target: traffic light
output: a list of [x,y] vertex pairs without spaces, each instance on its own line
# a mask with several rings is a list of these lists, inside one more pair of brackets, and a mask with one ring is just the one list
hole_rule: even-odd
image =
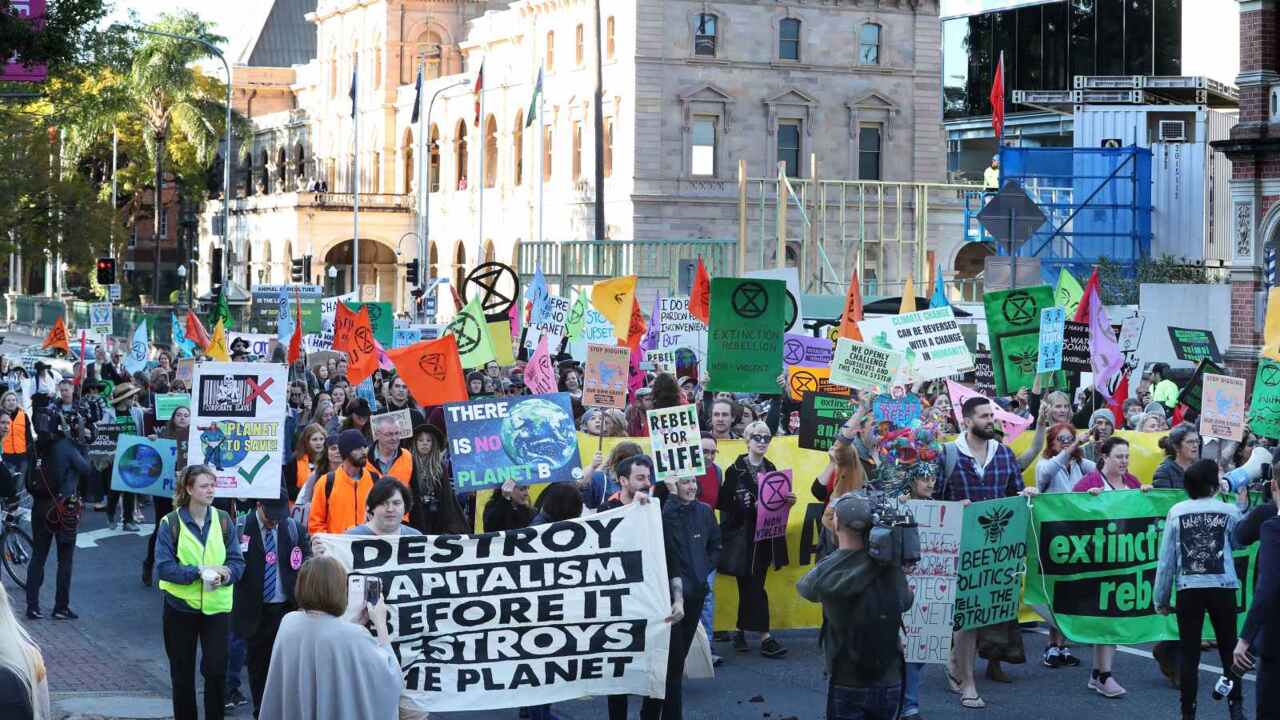
[[419,283],[419,274],[420,262],[417,258],[408,262],[406,266],[407,274],[407,281],[410,286],[417,286]]
[[116,283],[116,260],[112,257],[98,258],[96,267],[97,281],[99,285],[110,285]]
[[305,257],[292,258],[291,279],[293,283],[300,283],[304,282],[306,278]]

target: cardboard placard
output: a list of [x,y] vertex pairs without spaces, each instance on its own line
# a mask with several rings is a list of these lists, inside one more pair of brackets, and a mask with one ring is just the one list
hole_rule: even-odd
[[224,497],[271,499],[280,497],[281,461],[284,456],[285,419],[288,408],[288,368],[282,364],[227,362],[207,362],[196,365],[192,390],[191,421],[188,441],[188,461],[190,465],[203,464],[211,466],[215,472],[217,494]]
[[668,408],[647,411],[647,420],[655,472],[655,481],[664,481],[701,475],[706,471],[705,462],[701,446],[701,436],[695,405],[686,404]]
[[404,409],[395,411],[373,415],[369,420],[376,440],[378,436],[378,430],[384,424],[393,422],[397,429],[398,439],[402,440],[413,438],[413,425],[410,409]]
[[713,392],[777,393],[777,379],[783,368],[782,355],[785,315],[787,310],[786,287],[781,280],[749,279],[722,277],[711,280],[710,327],[708,333],[707,372],[709,379],[706,389]]
[[856,407],[851,403],[849,397],[815,392],[804,393],[800,413],[799,448],[823,451],[829,450],[839,435],[842,427],[856,411]]
[[973,359],[950,306],[864,320],[857,324],[865,342],[872,345],[902,353],[905,361],[900,382],[916,382],[944,377],[969,370],[973,367]]
[[903,387],[899,386],[894,388],[891,394],[880,394],[875,396],[872,401],[872,407],[873,415],[876,421],[888,420],[900,427],[906,427],[913,421],[920,418],[923,412],[923,404],[918,395],[905,391]]
[[157,422],[166,422],[172,417],[174,410],[180,407],[190,408],[191,400],[191,393],[167,393],[167,394],[155,394],[155,418]]
[[1224,375],[1205,373],[1203,377],[1203,384],[1200,420],[1200,434],[1204,437],[1214,437],[1240,442],[1243,438],[1245,419],[1245,407],[1246,384],[1244,379]]
[[588,406],[621,409],[625,408],[629,376],[630,348],[611,345],[604,345],[590,344],[588,348],[582,396],[582,404]]
[[802,400],[805,393],[818,392],[848,396],[852,393],[848,387],[836,384],[831,381],[831,368],[788,367],[786,376],[788,397],[792,400],[798,402]]
[[1062,370],[1068,373],[1092,372],[1091,360],[1090,331],[1089,324],[1067,321],[1065,325],[1064,342],[1062,358]]
[[580,480],[582,472],[571,402],[567,392],[539,395],[483,398],[444,405],[444,412],[456,487],[460,492],[499,487],[509,479],[520,485]]
[[877,347],[845,338],[841,338],[837,340],[834,358],[831,363],[830,379],[832,383],[852,388],[864,388],[889,387],[897,375],[904,359],[902,353]]
[[792,469],[788,469],[762,472],[757,475],[757,486],[759,490],[759,496],[756,506],[756,520],[754,542],[786,536],[787,522],[792,506],[786,500],[792,493]]
[[169,439],[151,440],[143,436],[131,435],[122,435],[119,439],[113,459],[111,478],[111,490],[171,498],[175,488],[175,465],[177,449],[176,441]]
[[826,338],[820,338],[802,334],[786,333],[784,337],[783,350],[783,362],[789,366],[812,367],[818,368],[832,366],[834,351],[832,342]]
[[1021,496],[974,503],[964,507],[953,622],[953,630],[966,630],[1005,622],[1017,618],[1021,597],[1022,580],[1027,556],[1027,526],[1030,515],[1026,499]]
[[1041,373],[1053,372],[1062,369],[1063,363],[1063,353],[1066,312],[1064,308],[1056,306],[1041,309],[1039,344],[1036,372]]
[[921,663],[948,663],[950,655],[958,560],[963,522],[963,504],[926,500],[910,500],[907,504],[915,519],[920,537],[921,559],[907,574],[908,584],[915,598],[912,608],[903,615],[906,641],[904,647],[906,661]]
[[[1044,285],[985,293],[983,299],[987,324],[993,370],[994,389],[991,395],[1012,395],[1022,388],[1029,388],[1034,384],[1039,346],[1040,315],[1043,309],[1055,306],[1052,288]],[[1060,386],[1065,382],[1063,374],[1055,373],[1053,385]]]
[[1255,378],[1249,410],[1249,426],[1252,432],[1271,439],[1280,439],[1280,362],[1264,357],[1259,359],[1259,365]]

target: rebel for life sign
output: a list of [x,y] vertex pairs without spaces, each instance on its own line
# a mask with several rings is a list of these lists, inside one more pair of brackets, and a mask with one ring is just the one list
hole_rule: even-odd
[[1175,356],[1179,359],[1197,363],[1204,358],[1216,363],[1221,364],[1222,360],[1213,334],[1210,330],[1184,328],[1169,326],[1168,331]]
[[[994,381],[994,395],[1012,395],[1022,388],[1031,388],[1035,378],[1040,341],[1040,318],[1042,310],[1054,306],[1053,291],[1048,285],[985,293],[983,299],[991,350]],[[1056,385],[1063,385],[1063,376],[1055,376]]]
[[657,503],[635,504],[574,520],[481,535],[370,537],[319,534],[327,554],[340,560],[353,574],[380,578],[389,610],[391,647],[400,663],[406,690],[428,712],[478,711],[552,703],[593,695],[633,694],[663,698],[670,627],[664,620],[671,611],[665,553],[653,551],[654,538],[662,538],[661,518]]
[[482,398],[471,401],[445,404],[444,413],[456,488],[460,492],[499,487],[509,479],[520,485],[579,480],[582,475],[576,432],[569,396],[565,392],[542,395]]
[[647,411],[647,422],[657,481],[673,480],[682,477],[698,476],[706,472],[705,461],[701,447],[701,437],[695,405],[681,405],[674,407]]
[[915,382],[943,377],[967,371],[973,367],[973,359],[956,322],[952,308],[948,306],[903,314],[859,321],[859,328],[866,343],[901,353],[904,357],[905,376],[901,382]]
[[831,364],[830,382],[852,388],[860,388],[887,387],[892,384],[903,360],[902,354],[894,351],[876,347],[845,338],[838,338],[834,358]]
[[756,504],[756,520],[754,540],[756,542],[785,536],[789,514],[792,507],[787,498],[792,495],[792,469],[788,469],[765,472],[757,474],[757,486],[759,490],[759,500]]
[[841,428],[857,410],[848,397],[814,392],[804,394],[801,407],[798,446],[803,449],[824,451],[829,450],[839,435]]
[[194,370],[188,453],[188,464],[207,464],[215,470],[217,495],[224,497],[265,499],[280,497],[281,460],[284,454],[285,421],[288,408],[288,372],[285,364],[222,362],[197,363]]
[[964,507],[961,540],[957,569],[953,630],[965,630],[1001,623],[1017,618],[1021,599],[1022,577],[1027,556],[1027,540],[1028,510],[1026,498],[1020,496],[974,503]]
[[920,541],[921,559],[907,574],[907,581],[915,599],[912,608],[903,615],[905,658],[907,662],[932,663],[948,663],[950,655],[957,573],[963,522],[963,508],[960,503],[925,500],[910,500],[907,504],[917,524]]
[[782,357],[784,326],[787,310],[786,287],[782,280],[728,278],[712,278],[711,283],[710,326],[708,331],[707,358],[708,390],[715,391],[776,394],[777,379],[783,370]]

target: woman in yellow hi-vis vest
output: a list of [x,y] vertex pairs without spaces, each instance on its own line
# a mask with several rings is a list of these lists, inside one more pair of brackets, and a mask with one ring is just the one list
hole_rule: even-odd
[[224,692],[233,591],[232,586],[242,575],[244,568],[241,543],[236,534],[234,519],[224,512],[212,507],[215,491],[214,471],[204,464],[187,467],[177,484],[174,497],[175,510],[162,517],[156,533],[156,572],[164,595],[163,628],[165,647],[170,663],[173,709],[175,720],[197,720],[195,669],[197,642],[201,650],[201,673],[204,680],[205,720],[221,720],[224,715]]

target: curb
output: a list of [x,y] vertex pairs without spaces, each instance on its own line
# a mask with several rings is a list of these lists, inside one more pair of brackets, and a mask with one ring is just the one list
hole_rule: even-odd
[[51,693],[52,716],[61,720],[162,720],[172,717],[172,702],[170,697],[150,694],[139,694],[104,692],[81,692],[77,693]]

